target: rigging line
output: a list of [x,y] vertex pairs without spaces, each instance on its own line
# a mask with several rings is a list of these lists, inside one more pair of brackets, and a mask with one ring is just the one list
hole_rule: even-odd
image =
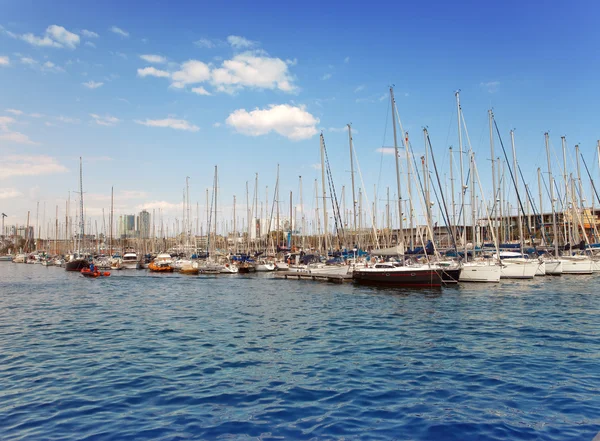
[[[387,122],[389,117],[390,107],[391,106],[386,105],[386,114],[384,131],[381,148],[380,162],[379,173],[377,184],[377,191],[379,191],[381,181],[382,173],[383,162],[385,151],[385,142],[387,134]],[[394,153],[395,155],[395,150]]]
[[[446,227],[452,239],[452,242],[454,246],[455,251],[458,255],[458,252],[455,238],[453,234],[452,230],[449,226],[449,219],[450,219],[445,200],[443,190],[438,172],[434,154],[429,135],[427,132],[427,141],[431,154],[432,161],[434,168],[436,177],[440,191],[442,201],[445,214],[444,219],[446,223]],[[436,200],[437,198],[437,191],[436,193]],[[433,188],[435,189],[435,185]],[[439,205],[439,199],[438,202]]]
[[[334,215],[334,220],[336,231],[340,245],[345,243],[345,236],[342,219],[340,214],[338,201],[336,192],[333,183],[333,179],[330,164],[326,147],[324,139],[323,142],[323,146],[325,155],[326,163],[326,169],[330,191],[330,193],[333,197],[332,203],[333,207]],[[338,227],[338,219],[340,225]],[[341,231],[341,238],[340,235],[340,229]]]
[[[364,182],[357,155],[355,149],[353,149],[354,156],[356,163],[360,179],[362,186],[362,188],[365,188]],[[367,204],[367,210],[370,215],[371,213],[371,220],[372,218],[372,214],[367,192],[364,192],[364,196],[366,200]],[[379,242],[378,237],[375,226],[373,224],[372,227],[375,238],[376,248],[379,248]]]
[[[521,198],[519,194],[518,187],[514,176],[513,171],[509,163],[508,157],[497,125],[495,118],[493,120],[494,124],[502,149],[506,161],[506,165],[509,171],[509,173],[513,183],[521,211],[525,216],[525,212]],[[531,232],[529,225],[527,225],[527,231],[529,235],[531,243],[536,253],[539,257],[540,254],[537,249],[535,245],[534,238]]]

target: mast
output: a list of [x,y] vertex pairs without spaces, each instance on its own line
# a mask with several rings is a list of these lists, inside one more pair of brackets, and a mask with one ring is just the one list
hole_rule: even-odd
[[563,170],[564,192],[563,219],[563,225],[565,225],[565,241],[567,241],[569,245],[570,251],[572,251],[572,243],[571,232],[570,219],[567,215],[567,211],[569,203],[568,192],[569,194],[569,183],[567,177],[566,147],[566,137],[562,135],[561,140],[563,159]]
[[395,100],[394,96],[393,87],[390,87],[390,95],[392,116],[395,158],[396,174],[397,187],[398,197],[398,206],[399,228],[399,242],[401,242],[403,248],[404,246],[403,216],[402,204],[401,189],[400,171],[399,158],[399,152],[397,140],[397,135],[395,111]]
[[[84,230],[84,206],[83,195],[82,172],[82,159],[80,156],[80,227],[81,239],[79,243],[81,248],[83,243],[85,235]],[[78,250],[79,252],[82,250]]]
[[[347,124],[348,130],[349,139],[350,155],[351,175],[352,191],[352,196],[353,218],[353,236],[357,235],[356,234],[357,222],[356,216],[357,217],[356,205],[357,203],[355,192],[354,167],[354,163],[353,141],[351,129],[351,124]],[[353,237],[353,241],[355,240]]]
[[55,254],[58,254],[58,234],[59,230],[58,223],[58,205],[56,205],[56,209],[55,226]]
[[237,254],[237,242],[236,223],[236,197],[234,194],[233,199],[233,226],[234,246],[234,254]]
[[281,228],[280,227],[280,214],[279,209],[280,211],[279,200],[279,164],[277,164],[277,170],[276,187],[276,191],[275,195],[276,199],[276,205],[277,209],[276,218],[277,225],[276,234],[276,239],[275,243],[274,248],[279,245],[279,232]]
[[453,149],[451,145],[449,148],[449,156],[450,176],[451,192],[452,214],[452,223],[451,227],[454,237],[456,237],[456,228],[457,224],[456,217],[455,191],[454,187],[453,164]]
[[[493,210],[491,214],[492,219],[494,219],[494,212],[496,211],[497,199],[496,192],[497,184],[496,186],[497,179],[495,165],[494,141],[493,132],[493,113],[492,109],[489,109],[488,112],[489,128],[490,144],[490,148],[492,171],[492,190],[493,188],[492,197],[492,206]],[[498,227],[499,225],[497,215],[492,226],[495,232],[495,237],[499,239],[499,232]]]
[[305,229],[306,231],[305,222],[305,217],[303,203],[303,197],[302,192],[303,188],[302,181],[302,176],[299,176],[299,203],[301,211],[302,233],[301,231],[302,242],[301,246],[303,250],[304,248]]
[[[513,168],[515,171],[514,175],[515,185],[515,190],[518,198],[519,198],[518,175],[518,171],[517,173],[518,168],[515,145],[514,136],[514,130],[511,130],[510,133],[511,143],[513,158]],[[523,233],[522,216],[521,209],[517,206],[518,217],[518,221],[519,241],[521,249],[521,253],[523,253],[524,243],[523,237]]]
[[557,230],[555,212],[554,201],[555,203],[554,190],[554,183],[552,175],[551,166],[551,162],[549,146],[549,136],[547,131],[544,135],[545,137],[545,143],[546,151],[548,166],[549,182],[550,190],[550,201],[552,213],[553,233],[553,240],[555,252],[555,258],[559,258],[558,249]]
[[292,243],[293,229],[292,218],[293,220],[293,206],[292,191],[290,191],[290,209],[289,228],[289,241],[288,246],[291,250]]
[[322,189],[323,212],[324,226],[324,237],[325,253],[329,252],[328,251],[328,237],[327,239],[328,231],[327,206],[326,201],[326,192],[325,175],[324,142],[324,137],[322,132],[320,138],[321,160],[321,167]]
[[217,210],[218,196],[217,198],[218,192],[218,182],[217,165],[215,165],[215,180],[214,199],[215,210],[214,212],[215,218],[214,239],[214,245],[212,246],[216,247],[217,235]]
[[461,236],[463,239],[463,247],[465,255],[465,261],[467,257],[466,224],[465,207],[465,198],[466,186],[464,182],[463,152],[462,139],[461,112],[460,99],[459,95],[461,91],[456,91],[455,93],[457,109],[458,123],[459,160],[460,166],[460,178],[461,200],[461,209],[463,221],[463,230]]

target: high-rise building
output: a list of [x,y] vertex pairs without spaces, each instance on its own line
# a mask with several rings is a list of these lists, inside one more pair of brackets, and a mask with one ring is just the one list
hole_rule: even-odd
[[118,222],[118,233],[119,237],[128,237],[130,238],[135,237],[136,233],[135,228],[135,215],[120,215]]
[[151,219],[150,214],[147,210],[142,210],[137,217],[137,228],[136,228],[139,238],[146,239],[150,237],[150,233]]

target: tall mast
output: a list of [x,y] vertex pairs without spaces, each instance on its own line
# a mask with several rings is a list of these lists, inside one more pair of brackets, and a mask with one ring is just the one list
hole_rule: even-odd
[[394,145],[395,159],[398,202],[399,231],[399,241],[402,245],[404,247],[403,214],[402,208],[401,185],[400,175],[399,152],[397,140],[396,117],[395,100],[394,96],[393,87],[390,87],[390,95],[392,115],[393,134],[394,140]]
[[456,217],[455,191],[454,185],[453,164],[453,149],[451,145],[449,148],[449,159],[450,175],[451,193],[452,215],[452,224],[451,226],[453,235],[456,239],[456,228],[457,224]]
[[[80,235],[81,233],[80,247],[82,247],[85,235],[84,230],[84,206],[83,195],[82,172],[82,159],[80,156]],[[82,250],[77,250],[80,251]]]
[[291,250],[293,231],[293,225],[292,221],[293,217],[293,206],[292,191],[290,191],[290,210],[289,229],[289,243],[288,245]]
[[322,132],[320,136],[321,160],[321,167],[322,189],[323,212],[324,226],[324,238],[325,252],[328,253],[328,237],[327,239],[328,231],[327,206],[326,201],[326,194],[325,171],[325,161],[324,156],[325,154],[324,137]]
[[236,197],[234,194],[233,199],[233,227],[234,247],[234,254],[237,254],[237,242],[236,223]]
[[218,196],[217,198],[218,192],[218,180],[217,167],[215,164],[215,176],[214,181],[215,179],[214,188],[214,204],[215,208],[214,213],[215,217],[214,226],[215,224],[214,231],[214,243],[213,247],[217,248],[216,247],[217,235],[217,210]]
[[497,186],[496,184],[497,180],[496,178],[495,159],[494,145],[493,126],[493,112],[490,108],[488,111],[489,128],[490,146],[491,161],[492,169],[492,206],[493,210],[491,214],[491,218],[494,223],[492,226],[495,232],[495,237],[499,239],[498,222],[498,218],[497,214],[494,216],[494,213],[498,209],[496,208],[497,202],[496,190]]
[[471,206],[471,212],[472,232],[473,256],[475,256],[475,249],[477,244],[476,229],[476,212],[475,189],[475,179],[474,172],[475,154],[471,149],[470,154],[470,184]]
[[458,123],[458,140],[460,171],[460,179],[461,201],[461,209],[463,221],[463,230],[461,236],[463,239],[463,245],[465,256],[465,261],[467,257],[466,224],[465,207],[465,195],[466,187],[464,181],[463,153],[462,138],[461,114],[460,97],[459,98],[460,91],[456,91],[455,93],[457,109]]
[[[562,135],[561,140],[563,159],[563,170],[564,192],[563,219],[563,223],[566,229],[565,232],[565,241],[569,242],[570,250],[572,249],[571,230],[570,226],[570,220],[567,214],[567,211],[569,203],[568,192],[569,194],[569,183],[567,177],[566,145],[566,137]],[[568,221],[569,225],[567,226]]]
[[[515,187],[517,198],[519,198],[519,194],[518,167],[514,137],[514,130],[511,130],[510,132],[512,152],[513,156],[513,167],[514,173]],[[521,209],[517,203],[518,221],[519,241],[521,248],[521,252],[523,253],[524,244],[523,235],[522,216]]]
[[555,252],[555,257],[558,258],[558,248],[557,231],[555,211],[554,202],[555,204],[554,189],[554,183],[552,175],[551,166],[551,162],[549,146],[549,136],[547,132],[544,134],[545,138],[545,143],[546,151],[548,166],[549,182],[550,190],[550,201],[552,214],[553,234],[553,240]]
[[304,249],[304,245],[306,229],[305,220],[305,214],[303,204],[303,193],[302,176],[299,176],[299,203],[301,211],[301,225],[302,249]]
[[246,182],[246,200],[247,222],[247,254],[249,254],[250,250],[250,244],[251,226],[250,228],[251,220],[251,211],[249,203],[249,184],[247,180]]
[[114,188],[115,187],[111,186],[111,205],[110,222],[109,220],[110,226],[110,230],[109,249],[110,255],[112,258],[112,253],[113,233],[113,226],[114,206]]
[[406,160],[407,164],[406,169],[407,182],[408,198],[409,222],[410,240],[410,248],[414,250],[414,236],[415,238],[413,221],[414,213],[412,198],[412,184],[411,173],[412,169],[410,157],[409,142],[409,137],[408,132],[404,132],[404,137]]
[[351,175],[352,191],[352,196],[353,218],[353,236],[357,235],[356,234],[357,222],[357,213],[356,206],[357,202],[355,192],[354,167],[354,156],[353,141],[351,129],[351,124],[347,124],[348,130],[349,139],[350,155]]
[[280,214],[279,209],[280,211],[279,201],[280,197],[279,196],[279,164],[277,164],[277,168],[276,189],[276,194],[275,192],[276,202],[277,211],[276,218],[277,225],[276,234],[276,240],[274,246],[274,248],[279,245],[279,241],[280,221]]

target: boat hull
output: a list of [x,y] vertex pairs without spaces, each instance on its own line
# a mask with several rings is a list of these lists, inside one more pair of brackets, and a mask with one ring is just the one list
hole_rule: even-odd
[[433,269],[401,269],[377,270],[375,271],[368,269],[355,270],[353,274],[353,279],[357,284],[366,285],[392,287],[439,287],[443,285],[442,277],[439,270]]
[[586,275],[593,273],[593,261],[590,259],[561,259],[562,262],[563,274],[567,274]]
[[533,279],[535,276],[539,266],[539,262],[535,260],[527,261],[519,260],[511,261],[510,259],[506,259],[501,263],[503,263],[501,271],[501,279]]
[[499,265],[493,264],[464,263],[459,279],[460,282],[470,282],[493,283],[497,283],[500,281],[501,273],[501,269]]
[[77,260],[70,261],[65,264],[65,269],[66,271],[75,272],[81,272],[81,270],[89,268],[90,264],[87,260],[81,259],[75,259]]

